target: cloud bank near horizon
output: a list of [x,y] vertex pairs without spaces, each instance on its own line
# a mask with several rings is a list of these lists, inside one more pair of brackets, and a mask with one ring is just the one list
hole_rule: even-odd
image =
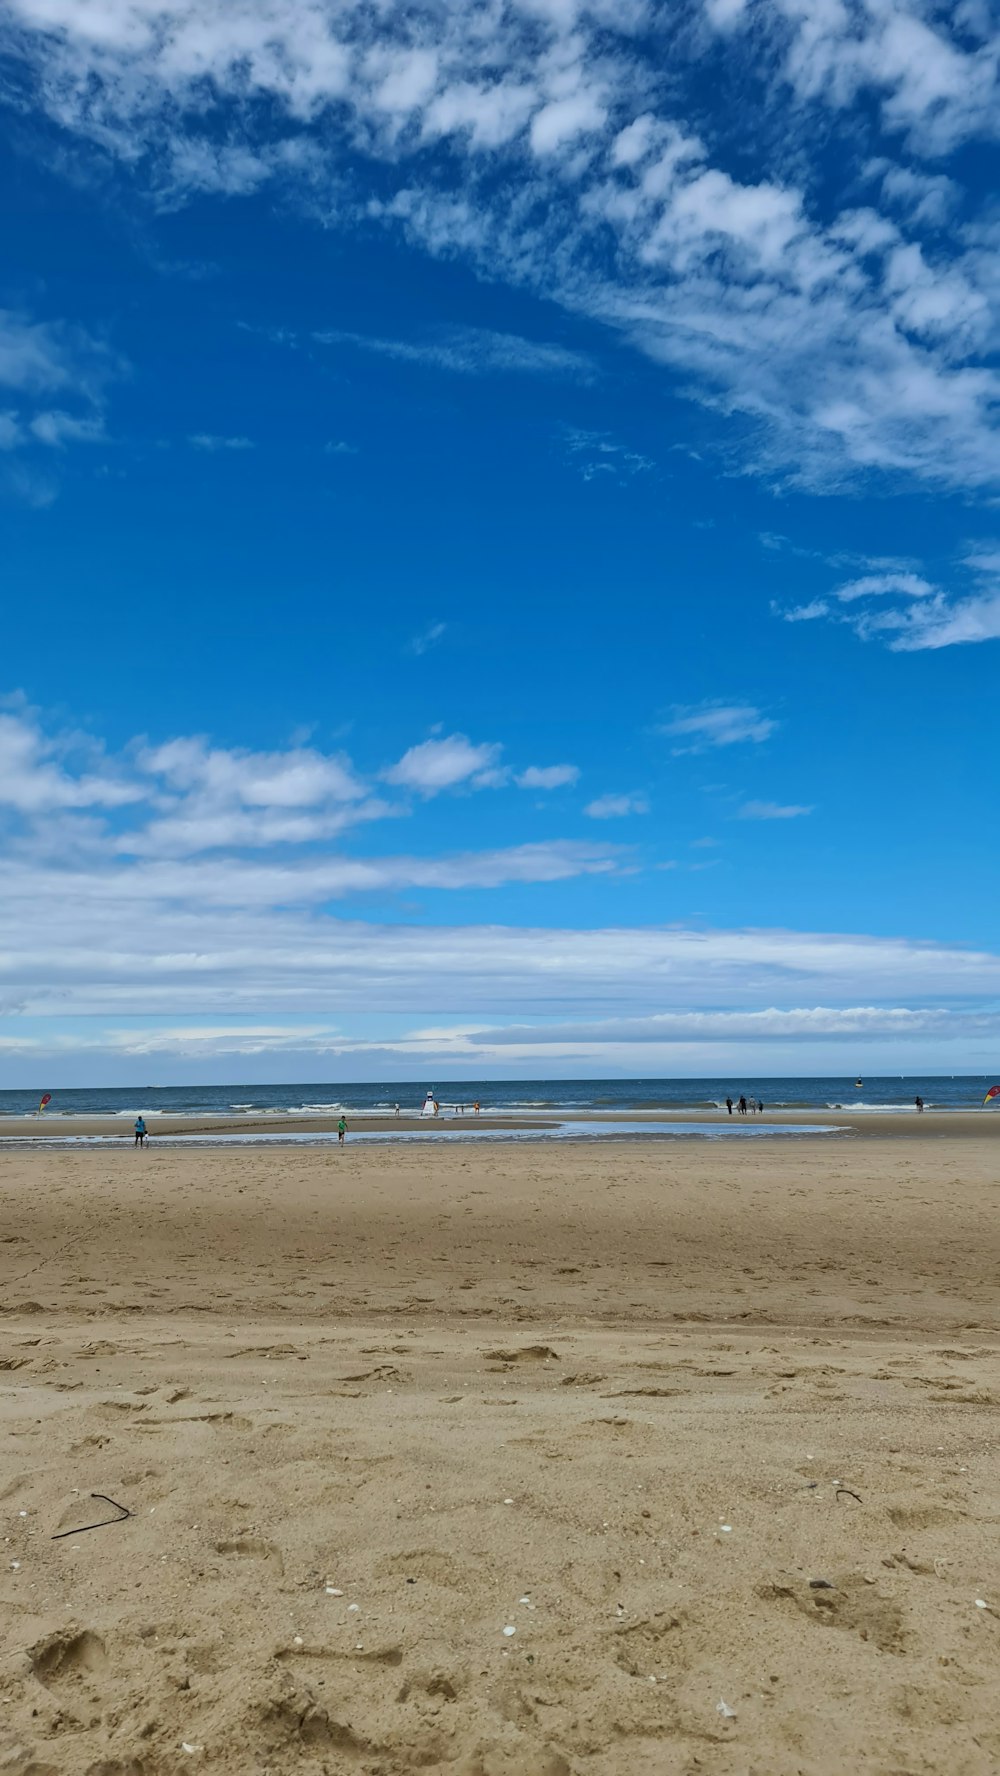
[[[516,813],[525,790],[578,796],[580,820],[593,819],[574,766],[504,767],[499,744],[443,734],[413,745],[395,764],[364,771],[348,755],[296,744],[270,752],[221,747],[198,735],[135,742],[114,754],[87,733],[48,730],[24,703],[11,699],[0,713],[0,819],[7,839],[0,865],[0,1051],[11,1065],[87,1056],[115,1064],[147,1055],[199,1065],[220,1057],[291,1056],[377,1072],[419,1065],[463,1069],[707,1070],[713,1056],[862,1043],[904,1053],[922,1043],[984,1060],[1000,1035],[1000,953],[902,938],[788,930],[712,930],[686,923],[572,929],[496,919],[490,891],[635,869],[631,852],[561,836],[478,851],[435,853],[419,849],[421,813],[435,797],[506,791]],[[714,744],[760,743],[759,711],[715,705],[674,718],[684,738],[707,731]],[[416,890],[443,897],[420,922],[351,915],[346,903]],[[418,844],[388,854],[347,849],[378,822],[416,823]],[[450,894],[483,893],[484,917],[459,923],[447,915]]]

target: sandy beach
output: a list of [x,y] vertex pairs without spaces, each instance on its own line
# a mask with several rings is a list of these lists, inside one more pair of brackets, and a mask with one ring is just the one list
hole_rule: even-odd
[[[866,1117],[860,1134],[751,1142],[389,1146],[9,1150],[0,1155],[0,1484],[2,1632],[0,1770],[19,1776],[166,1776],[202,1768],[230,1776],[430,1771],[457,1776],[820,1776],[988,1776],[1000,1767],[997,1411],[1000,1400],[1000,1121]],[[129,1518],[85,1531],[113,1511],[95,1492],[128,1508]]]

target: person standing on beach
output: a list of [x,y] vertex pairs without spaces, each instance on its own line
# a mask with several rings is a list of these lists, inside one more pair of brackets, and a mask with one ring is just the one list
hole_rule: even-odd
[[342,1114],[337,1124],[338,1146],[343,1146],[345,1143],[345,1139],[347,1131],[347,1125],[345,1117]]
[[733,1101],[730,1095],[725,1100],[727,1110],[730,1117],[732,1116],[733,1110]]
[[745,1116],[747,1113],[747,1101],[745,1096],[742,1093],[738,1101],[738,1111],[741,1116]]
[[147,1136],[147,1127],[141,1114],[135,1119],[134,1130],[134,1146],[144,1147]]
[[763,1115],[764,1111],[764,1104],[762,1100],[758,1099],[757,1104],[757,1110],[760,1115]]
[[917,1095],[915,1099],[915,1106],[918,1113],[922,1113],[924,1109],[924,1101],[920,1095]]

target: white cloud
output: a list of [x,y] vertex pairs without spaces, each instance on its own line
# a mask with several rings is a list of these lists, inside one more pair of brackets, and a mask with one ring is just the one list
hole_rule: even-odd
[[[995,252],[986,242],[991,220],[973,192],[956,208],[944,174],[917,174],[898,159],[900,137],[913,153],[938,155],[960,141],[997,134],[997,44],[970,8],[952,18],[915,0],[763,0],[753,7],[710,0],[705,14],[742,109],[708,121],[719,139],[706,141],[683,112],[703,118],[702,44],[684,8],[676,17],[644,0],[616,6],[563,0],[323,4],[321,0],[115,0],[113,7],[68,0],[10,0],[6,38],[13,93],[121,161],[159,204],[179,204],[196,192],[257,192],[266,181],[342,227],[380,223],[423,247],[590,319],[677,374],[681,390],[727,417],[749,467],[778,481],[825,489],[877,471],[968,491],[995,487],[999,478]],[[368,341],[370,346],[468,373],[510,370],[588,375],[584,353],[482,331],[422,342]],[[735,177],[728,135],[758,144],[761,166]],[[892,214],[856,204],[859,179]],[[372,162],[391,167],[392,195],[383,195]],[[815,143],[827,141],[836,132],[820,178]],[[592,454],[592,476],[614,466]],[[869,116],[875,100],[885,142]]]
[[[304,902],[355,892],[411,886],[470,886],[502,879],[545,880],[602,866],[611,852],[557,841],[442,859],[361,859],[321,854],[331,841],[360,826],[410,815],[409,805],[378,796],[348,757],[298,743],[270,752],[216,746],[200,736],[182,736],[156,745],[135,741],[114,759],[86,734],[46,734],[36,714],[17,697],[0,706],[0,808],[14,823],[9,838],[22,858],[60,855],[68,868],[78,858],[142,859],[159,866],[158,883],[175,880],[166,866],[214,853],[200,888],[192,876],[192,894],[225,895],[244,867],[233,854],[250,851],[272,853],[266,865],[252,865],[258,893]],[[515,780],[521,788],[550,789],[576,781],[576,766],[529,767],[517,780],[499,763],[502,747],[453,735],[414,745],[381,779],[428,797],[447,789],[496,787]],[[279,861],[282,848],[310,849],[296,862]],[[102,818],[113,810],[121,816],[110,825]]]
[[514,782],[522,789],[546,791],[573,785],[578,781],[580,774],[579,767],[571,764],[557,764],[543,767],[530,766],[515,776]]
[[584,134],[591,134],[600,130],[607,120],[607,111],[594,92],[580,91],[567,97],[554,100],[535,113],[530,128],[531,147],[536,154],[549,155]]
[[[820,598],[815,598],[804,604],[778,612],[786,622],[812,621],[828,616],[830,612],[830,606],[827,600]],[[778,610],[776,606],[772,605],[772,609]]]
[[[274,753],[216,747],[199,738],[181,738],[156,746],[134,743],[114,759],[86,734],[47,734],[25,702],[12,698],[0,712],[0,813],[5,841],[0,855],[0,1005],[20,1005],[27,982],[49,976],[53,1001],[68,1004],[87,974],[111,1003],[127,1005],[141,979],[143,1007],[172,994],[205,989],[216,1010],[236,1001],[295,1001],[313,970],[328,975],[323,946],[335,928],[325,907],[356,895],[499,889],[509,884],[544,884],[617,869],[618,853],[611,847],[559,839],[438,855],[391,854],[368,857],[335,850],[330,842],[349,827],[397,816],[407,810],[373,796],[348,760],[299,745]],[[413,751],[407,782],[454,781],[459,761]],[[497,749],[478,749],[479,765]],[[59,988],[51,968],[66,971]]]
[[[194,908],[316,906],[357,895],[393,893],[419,889],[451,890],[501,887],[509,883],[558,882],[582,874],[607,873],[616,867],[615,855],[607,849],[569,841],[554,841],[481,851],[429,856],[402,855],[370,857],[329,854],[298,860],[258,862],[223,856],[217,860],[153,859],[123,871],[118,880],[118,894],[137,903],[180,901]],[[76,878],[83,892],[84,877]]]
[[105,383],[114,370],[113,360],[101,345],[82,330],[58,321],[37,321],[15,311],[0,309],[0,385],[30,396],[48,395],[54,391],[82,391],[90,396]]
[[409,643],[409,651],[418,656],[423,655],[443,637],[448,627],[444,622],[439,621],[431,624],[425,629],[412,637]]
[[189,443],[198,450],[212,453],[222,451],[246,451],[254,448],[253,441],[243,435],[227,436],[197,432],[189,437]]
[[868,575],[842,585],[837,590],[835,595],[841,603],[853,602],[866,597],[899,594],[912,598],[925,598],[933,596],[935,588],[921,576],[913,573],[890,572],[881,574]]
[[[296,742],[276,752],[217,746],[200,736],[182,736],[157,744],[135,740],[113,758],[92,737],[72,732],[48,733],[23,698],[0,703],[0,832],[22,865],[57,859],[67,871],[84,863],[123,872],[113,878],[134,892],[223,903],[228,898],[309,904],[354,893],[497,885],[505,880],[546,881],[612,867],[614,854],[609,848],[558,840],[442,857],[362,858],[331,853],[330,844],[353,829],[413,814],[410,804],[381,797],[348,757]],[[427,798],[449,789],[498,787],[515,781],[520,789],[551,790],[577,780],[577,766],[530,766],[516,779],[500,762],[502,747],[456,734],[421,742],[381,775],[383,781]],[[251,862],[240,854],[268,852],[267,862]]]
[[916,571],[895,569],[868,574],[839,586],[834,595],[838,605],[849,607],[844,615],[826,599],[778,612],[788,622],[824,617],[847,623],[862,640],[880,639],[894,652],[913,652],[1000,639],[1000,552],[987,548],[968,552],[960,565],[971,581],[971,591],[948,595]]
[[[102,407],[106,385],[123,367],[95,338],[60,321],[41,322],[10,310],[0,309],[0,388],[10,389],[18,404],[0,412],[0,452],[24,451],[40,446],[50,450],[63,450],[69,445],[103,443],[106,437]],[[49,504],[58,491],[58,482],[20,464],[6,473],[6,485],[17,497],[37,507]],[[76,402],[78,412],[64,406],[65,401]],[[51,405],[54,396],[60,405]]]
[[27,428],[34,440],[55,448],[62,448],[68,443],[99,443],[105,440],[104,420],[99,416],[85,416],[73,415],[61,410],[46,410],[34,415]]
[[369,52],[368,69],[378,79],[372,95],[377,108],[391,113],[410,114],[422,108],[434,94],[438,79],[438,59],[434,50],[420,49],[398,50],[380,47]]
[[[951,945],[831,933],[691,928],[683,925],[597,928],[511,927],[495,921],[493,901],[478,924],[376,922],[335,916],[331,908],[354,897],[496,891],[614,873],[630,866],[629,854],[612,846],[557,840],[430,856],[415,850],[362,856],[332,846],[347,825],[393,817],[400,809],[377,799],[352,761],[300,744],[277,753],[220,747],[192,737],[128,747],[114,758],[86,734],[49,734],[25,703],[11,700],[0,711],[0,780],[5,843],[0,851],[0,1040],[5,1056],[101,1052],[116,1066],[125,1055],[322,1054],[350,1057],[368,1074],[417,1058],[599,1069],[602,1055],[625,1067],[721,1065],[742,1044],[764,1041],[776,1066],[806,1037],[818,1058],[822,1040],[929,1037],[938,1045],[1000,1034],[1000,955]],[[452,735],[410,750],[406,787],[448,788],[493,769],[496,750]],[[81,1016],[113,1021],[93,1036],[80,1037]],[[145,1020],[166,1020],[161,1029],[135,1028],[137,982]],[[756,816],[789,818],[795,810],[763,806]],[[45,1038],[26,1019],[55,1019]],[[375,1017],[393,1034],[365,1035]],[[990,545],[969,552],[991,561]],[[112,1023],[128,1014],[128,1032]]]
[[70,443],[102,443],[107,441],[103,417],[98,414],[74,415],[58,409],[45,409],[24,420],[17,412],[0,413],[0,449],[11,450],[35,443],[60,450]]
[[0,859],[0,1000],[20,1006],[22,1015],[107,1015],[134,1013],[139,981],[144,1015],[272,1018],[294,1012],[342,1021],[346,1014],[536,1020],[558,1007],[565,1017],[632,1016],[692,1011],[758,1011],[762,1006],[963,1005],[993,1013],[1000,990],[1000,956],[986,952],[895,939],[784,931],[719,931],[685,928],[514,928],[496,923],[402,925],[335,918],[324,908],[334,895],[434,888],[496,888],[512,882],[555,882],[616,867],[613,853],[563,845],[442,859],[390,858],[324,861],[310,870],[221,863],[142,862],[70,867]]
[[490,787],[497,781],[496,774],[502,750],[500,745],[492,743],[473,744],[465,735],[457,734],[440,739],[432,739],[411,747],[397,763],[382,773],[384,780],[395,786],[412,789],[425,796],[432,796],[443,790],[469,784],[473,787]]
[[561,433],[570,457],[585,481],[593,481],[602,476],[620,485],[655,468],[653,460],[630,448],[606,433],[567,426]]
[[704,0],[706,11],[711,22],[716,29],[722,31],[730,28],[741,21],[747,8],[748,0]]
[[650,810],[648,798],[639,791],[625,794],[606,794],[585,805],[584,812],[590,818],[601,820],[648,814]]
[[950,601],[941,594],[914,609],[865,613],[855,626],[862,639],[879,636],[887,640],[891,651],[911,651],[934,650],[958,644],[976,643],[1000,639],[1000,583],[994,591]]
[[425,109],[422,132],[427,140],[457,138],[466,133],[470,147],[479,151],[500,149],[521,134],[531,115],[536,99],[532,87],[515,80],[501,80],[485,85],[459,79],[439,93]]
[[[463,1009],[474,1017],[516,1015],[599,1002],[610,1015],[692,1010],[758,1010],[761,1004],[874,1004],[878,999],[996,1000],[1000,994],[1000,957],[953,946],[832,934],[646,927],[590,930],[366,923],[331,917],[327,904],[357,894],[500,888],[509,883],[550,883],[618,870],[624,855],[611,846],[558,840],[442,855],[350,855],[319,844],[301,852],[299,821],[379,817],[364,779],[349,760],[301,745],[276,753],[215,746],[197,737],[128,748],[115,758],[85,734],[49,734],[22,701],[0,708],[0,773],[11,836],[0,854],[0,996],[36,1011],[99,1012],[133,1008],[137,979],[149,1014],[248,1012],[257,1020],[281,1007],[338,1016],[340,1006],[428,1013],[429,997],[441,1012]],[[124,851],[119,841],[130,832],[156,832],[200,813],[234,824],[231,849]],[[422,754],[407,781],[447,787],[491,761],[496,749],[455,736],[423,744],[465,749],[459,756]],[[276,824],[267,856],[245,856],[241,817]]]
[[961,201],[961,187],[952,179],[942,174],[932,175],[890,162],[876,162],[870,170],[876,174],[881,173],[881,190],[884,198],[903,212],[911,225],[942,226],[946,224]]
[[657,729],[664,735],[686,741],[685,745],[673,748],[675,755],[745,742],[762,743],[776,731],[778,723],[753,705],[738,705],[719,702],[708,702],[694,707],[675,706],[671,720]]
[[42,510],[50,506],[59,495],[59,483],[48,473],[39,471],[35,465],[17,461],[7,464],[4,481],[7,492],[16,500],[32,509]]
[[182,738],[144,751],[140,756],[141,768],[177,789],[198,791],[253,807],[307,808],[328,800],[343,802],[359,798],[364,792],[348,760],[297,747],[280,753],[263,753],[240,749],[213,748],[202,738]]
[[249,849],[268,850],[284,845],[306,845],[329,840],[357,825],[400,815],[404,811],[375,797],[345,805],[317,808],[243,805],[225,798],[199,795],[186,797],[175,811],[150,820],[146,826],[119,834],[114,848],[123,855],[154,857],[187,857],[210,851]]
[[936,156],[977,135],[994,136],[998,133],[998,44],[995,24],[988,23],[984,8],[979,29],[974,10],[923,7],[918,0],[863,4],[858,0],[768,0],[752,10],[705,0],[708,17],[719,27],[750,18],[783,52],[782,74],[803,102],[821,101],[837,111],[852,106],[860,95],[870,93],[880,102],[883,128],[904,134],[912,151]]
[[[304,1023],[280,1024],[256,1024],[248,1022],[170,1026],[156,1025],[153,1029],[138,1030],[133,1027],[104,1029],[86,1047],[97,1047],[118,1056],[171,1056],[201,1060],[209,1056],[226,1055],[246,1056],[279,1054],[284,1051],[326,1053],[338,1041],[338,1031],[329,1025]],[[72,1046],[85,1046],[77,1040]]]
[[100,747],[78,735],[66,735],[54,740],[45,735],[34,713],[19,701],[0,711],[0,806],[27,815],[46,815],[58,810],[118,807],[141,799],[141,790],[127,781],[105,758]]
[[[431,1066],[450,1077],[565,1076],[569,1070],[648,1075],[653,1070],[742,1075],[748,1070],[795,1071],[801,1064],[801,1043],[806,1041],[815,1073],[845,1072],[858,1064],[858,1042],[865,1043],[869,1065],[878,1066],[881,1055],[916,1072],[927,1065],[921,1058],[974,1052],[996,1041],[1000,1023],[995,1012],[958,1008],[858,1005],[842,1008],[821,1005],[749,1012],[677,1012],[641,1017],[479,1026],[475,1021],[421,1023],[395,1034],[359,1035],[340,1024],[300,1019],[262,1023],[258,1019],[187,1021],[153,1019],[143,1026],[92,1021],[87,1033],[37,1021],[29,1032],[8,1018],[11,1035],[0,1034],[0,1049],[8,1066],[24,1059],[33,1084],[43,1060],[64,1075],[75,1060],[112,1073],[120,1081],[130,1059],[147,1065],[183,1061],[186,1070],[210,1062],[240,1058],[243,1078],[273,1079],[280,1068],[289,1079],[313,1078],[318,1063],[335,1065],[338,1078],[413,1078],[414,1073]],[[267,1071],[252,1072],[255,1058]]]
[[813,813],[812,805],[785,805],[767,801],[749,801],[739,809],[739,818],[750,820],[784,820],[797,818]]
[[513,1025],[463,1033],[465,1040],[493,1047],[516,1046],[561,1047],[567,1044],[597,1044],[615,1046],[621,1043],[659,1044],[724,1041],[771,1042],[789,1038],[815,1040],[837,1036],[868,1038],[881,1036],[908,1037],[947,1033],[960,1020],[964,1029],[976,1024],[985,1031],[1000,1028],[1000,1019],[993,1013],[967,1015],[958,1020],[953,1009],[864,1006],[769,1008],[756,1011],[683,1011],[642,1017],[561,1024]]
[[408,341],[337,330],[318,331],[312,336],[320,343],[328,345],[349,345],[378,355],[471,376],[516,373],[535,375],[568,375],[590,379],[594,373],[594,361],[585,354],[559,345],[481,328],[453,327],[439,330],[438,336],[420,341]]
[[964,558],[964,564],[973,571],[988,576],[1000,576],[1000,545],[976,544]]
[[141,748],[135,757],[138,770],[157,782],[148,791],[157,811],[145,826],[119,834],[114,844],[120,853],[152,857],[186,857],[200,852],[308,844],[330,839],[354,825],[393,816],[400,810],[368,794],[347,759],[298,746],[274,754],[212,747],[202,738],[181,738],[153,748]]

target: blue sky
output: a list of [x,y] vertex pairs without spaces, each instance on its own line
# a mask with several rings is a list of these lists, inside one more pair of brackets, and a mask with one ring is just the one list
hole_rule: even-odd
[[0,278],[0,516],[5,619],[0,714],[0,1054],[9,1084],[147,1080],[846,1071],[988,1071],[1000,1065],[994,749],[1000,644],[998,26],[988,6],[897,0],[500,1],[369,6],[306,0],[11,0],[1,28],[5,250]]

